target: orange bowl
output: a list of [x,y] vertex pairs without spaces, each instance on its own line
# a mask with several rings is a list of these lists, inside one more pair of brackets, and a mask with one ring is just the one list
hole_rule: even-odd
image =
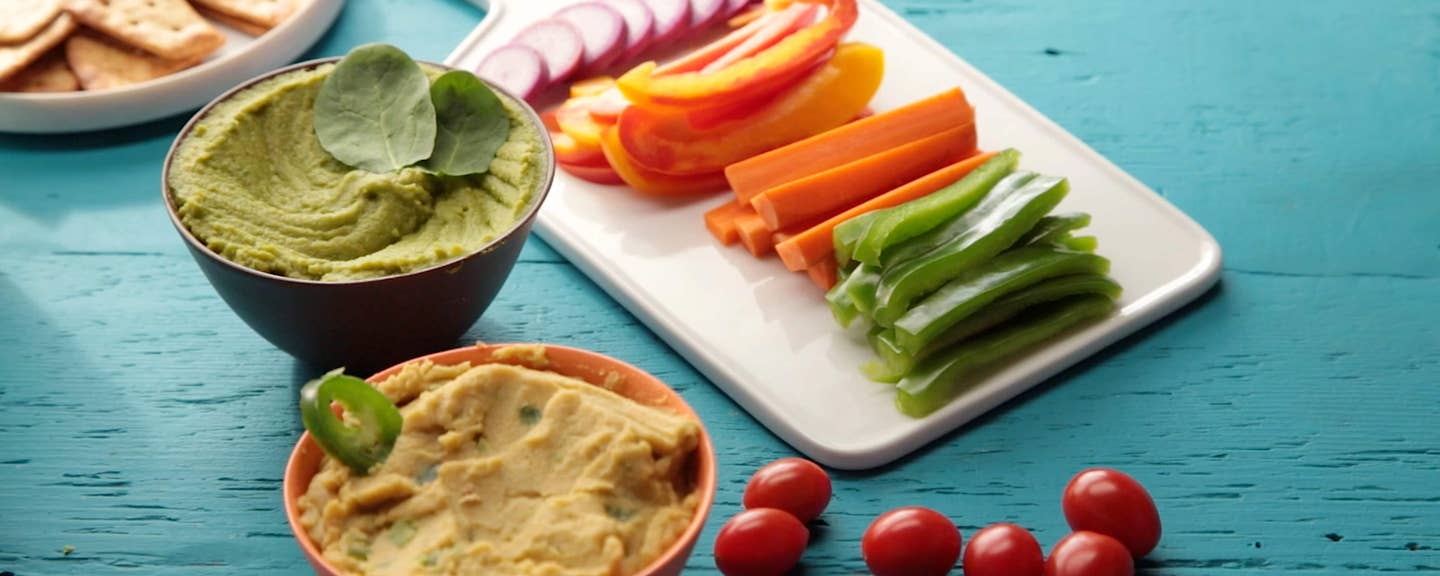
[[[695,515],[677,540],[658,558],[636,574],[640,576],[674,576],[680,574],[692,552],[713,503],[716,490],[716,458],[710,438],[698,416],[679,394],[655,377],[625,362],[590,351],[555,345],[544,345],[548,365],[537,368],[576,378],[597,386],[604,385],[610,376],[610,390],[639,403],[664,409],[694,419],[700,426],[700,437],[694,462],[694,487],[701,494]],[[299,521],[298,499],[305,493],[321,465],[324,450],[305,432],[296,445],[285,468],[283,487],[285,510],[290,527],[302,551],[319,576],[346,576],[342,572],[328,564]],[[426,359],[439,365],[502,363],[525,366],[524,359],[511,356],[495,359],[494,352],[508,344],[481,344],[428,355],[395,365],[368,378],[368,382],[377,383],[395,374],[406,364]],[[612,374],[623,376],[617,384]]]

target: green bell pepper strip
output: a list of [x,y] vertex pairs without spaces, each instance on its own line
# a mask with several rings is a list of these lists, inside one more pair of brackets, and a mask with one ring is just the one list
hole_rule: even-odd
[[1091,217],[1088,213],[1076,213],[1050,215],[1043,218],[1028,232],[1017,241],[1015,245],[1031,245],[1051,243],[1064,236],[1077,230],[1087,227],[1091,221]]
[[1098,247],[1098,239],[1093,236],[1073,236],[1067,234],[1055,239],[1052,244],[1074,251],[1085,252],[1094,252]]
[[827,293],[826,298],[837,321],[843,327],[849,327],[853,320],[863,314],[868,316],[873,309],[875,288],[880,278],[880,270],[876,267],[865,264],[861,264],[849,272]]
[[868,264],[861,264],[852,274],[846,284],[845,290],[850,300],[859,311],[873,318],[876,301],[876,294],[883,272],[879,267]]
[[845,287],[854,275],[853,273],[845,275],[838,279],[837,284],[827,292],[825,298],[837,323],[843,327],[847,328],[862,314],[852,301]]
[[1106,274],[1109,269],[1109,260],[1092,253],[1073,251],[1049,245],[1041,246],[1028,246],[1007,251],[990,260],[968,269],[933,293],[917,303],[894,323],[896,340],[902,350],[916,354],[951,327],[999,298],[1052,278],[1075,274]]
[[[997,154],[959,180],[927,196],[893,207],[876,211],[873,222],[868,226],[863,239],[854,249],[853,258],[869,264],[881,264],[883,253],[891,247],[918,236],[952,219],[975,206],[1002,178],[1014,171],[1020,160],[1020,153],[1014,149],[1007,149]],[[842,233],[843,224],[835,230],[837,235]]]
[[1024,170],[1009,174],[996,183],[986,194],[979,207],[960,215],[921,235],[901,243],[885,251],[881,256],[881,265],[887,269],[922,256],[944,245],[973,228],[973,218],[966,218],[985,208],[1023,188],[1040,175]]
[[1069,298],[1027,311],[1022,317],[922,361],[898,385],[896,403],[901,412],[913,417],[921,417],[941,408],[965,387],[975,384],[981,376],[1012,356],[1084,322],[1106,315],[1116,307],[1111,299],[1102,295],[1086,295]]
[[912,369],[917,358],[900,349],[895,340],[893,328],[875,326],[867,333],[867,338],[877,359],[862,364],[861,371],[867,378],[880,383],[897,383]]
[[878,324],[890,326],[907,312],[912,302],[939,288],[966,270],[986,261],[1008,248],[1060,202],[1069,191],[1068,180],[1059,177],[1036,176],[1014,191],[1002,191],[1000,184],[977,206],[944,228],[962,231],[945,243],[917,257],[886,268],[877,289],[873,317]]
[[870,226],[881,214],[883,210],[866,213],[844,222],[835,228],[832,234],[834,246],[834,256],[838,265],[843,268],[854,264],[853,255],[855,248],[864,237]]
[[924,347],[919,354],[911,354],[903,350],[897,342],[894,328],[879,327],[869,332],[869,342],[879,359],[862,365],[862,372],[876,382],[896,383],[910,373],[917,362],[941,352],[949,347],[993,328],[1034,306],[1077,295],[1096,294],[1115,299],[1121,295],[1123,289],[1114,280],[1099,274],[1079,274],[1052,279],[1005,296],[995,301],[951,327]]
[[[359,474],[364,474],[387,458],[402,430],[403,418],[396,406],[380,392],[361,379],[343,374],[340,370],[336,370],[306,384],[301,390],[300,403],[302,422],[313,438],[330,456],[345,464]],[[347,419],[342,419],[331,410],[332,402],[337,402],[344,408]]]

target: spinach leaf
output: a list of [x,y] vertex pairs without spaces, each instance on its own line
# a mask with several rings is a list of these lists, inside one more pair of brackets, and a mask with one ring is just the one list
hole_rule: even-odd
[[394,171],[429,157],[435,147],[436,115],[430,96],[428,79],[417,63],[398,48],[383,44],[368,44],[354,49],[339,62],[322,84],[315,105],[315,129],[321,145],[336,159],[350,166],[377,173]]
[[423,164],[433,172],[450,175],[478,174],[486,172],[498,149],[508,139],[511,128],[509,118],[496,94],[473,74],[467,71],[456,70],[440,75],[430,88],[430,96],[436,110],[438,128],[433,155]]

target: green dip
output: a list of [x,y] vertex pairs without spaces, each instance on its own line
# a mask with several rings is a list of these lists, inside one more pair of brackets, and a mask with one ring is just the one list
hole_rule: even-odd
[[[513,129],[485,175],[441,178],[413,166],[383,175],[352,168],[332,158],[321,146],[314,130],[313,105],[323,80],[335,66],[328,64],[314,68],[292,71],[258,83],[216,104],[179,144],[172,160],[167,182],[183,226],[214,252],[233,262],[263,272],[306,280],[349,281],[401,274],[430,267],[473,253],[511,229],[525,214],[547,172],[540,131],[520,105],[499,93]],[[440,72],[426,67],[432,79]]]

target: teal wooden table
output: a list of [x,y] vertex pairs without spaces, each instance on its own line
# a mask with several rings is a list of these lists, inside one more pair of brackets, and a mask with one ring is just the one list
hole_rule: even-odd
[[[805,561],[805,574],[861,574],[858,539],[874,515],[901,505],[927,505],[950,515],[967,534],[992,521],[1014,521],[1032,528],[1047,547],[1066,532],[1057,500],[1067,478],[1089,465],[1126,469],[1153,490],[1165,521],[1165,538],[1144,569],[1148,574],[1245,574],[1284,570],[1354,574],[1440,571],[1440,195],[1440,3],[1425,1],[1147,1],[891,0],[902,14],[1168,198],[1212,231],[1227,251],[1223,283],[1199,302],[895,465],[867,473],[836,473],[836,495]],[[264,342],[235,317],[201,276],[165,217],[158,188],[160,162],[183,117],[126,129],[74,136],[0,137],[0,571],[20,575],[302,575],[308,571],[286,526],[279,493],[283,463],[300,429],[294,402],[296,385],[315,374]],[[792,453],[541,241],[533,239],[499,299],[466,338],[490,341],[538,340],[584,347],[629,360],[681,389],[712,430],[722,467],[718,501],[690,567],[712,572],[711,544],[720,522],[737,511],[744,480],[757,466]],[[351,0],[340,21],[309,56],[339,55],[358,43],[382,40],[438,61],[481,17],[461,0]]]

